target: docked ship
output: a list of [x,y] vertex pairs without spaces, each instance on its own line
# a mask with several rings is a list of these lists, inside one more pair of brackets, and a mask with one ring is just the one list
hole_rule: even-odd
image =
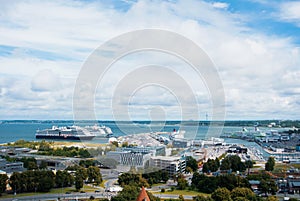
[[110,127],[104,126],[99,126],[96,124],[93,126],[85,126],[84,128],[86,129],[97,137],[107,137],[107,138],[112,136],[113,134],[113,133]]
[[52,126],[52,128],[51,129],[37,130],[35,135],[36,137],[36,139],[52,139],[71,140],[92,140],[96,135],[90,132],[86,129],[78,126],[70,126],[62,127]]

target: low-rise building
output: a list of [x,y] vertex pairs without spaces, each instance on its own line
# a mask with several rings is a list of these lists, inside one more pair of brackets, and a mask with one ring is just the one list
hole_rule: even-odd
[[111,151],[106,154],[107,158],[114,159],[118,164],[128,166],[141,167],[145,167],[147,161],[149,161],[149,160],[152,155],[152,153],[150,152],[141,152],[123,151]]
[[123,151],[128,151],[136,153],[151,153],[153,157],[154,156],[165,156],[166,154],[165,146],[149,146],[145,147],[141,146],[134,146],[132,147],[121,147],[116,149],[116,151],[122,152]]
[[190,146],[191,146],[191,141],[184,139],[174,139],[172,143],[173,147],[176,148],[186,148]]
[[249,180],[249,185],[250,183],[251,188],[254,192],[258,191],[260,183],[260,181],[258,180]]
[[185,171],[186,165],[186,161],[182,157],[168,156],[170,157],[162,156],[154,156],[156,157],[151,157],[150,162],[150,167],[155,167],[166,171],[170,174],[168,175],[171,176],[175,175],[179,173],[184,173]]
[[7,173],[18,172],[24,171],[23,162],[9,162],[4,159],[0,159],[0,170],[1,170]]
[[299,194],[300,192],[300,179],[288,179],[287,185],[289,193],[295,193]]

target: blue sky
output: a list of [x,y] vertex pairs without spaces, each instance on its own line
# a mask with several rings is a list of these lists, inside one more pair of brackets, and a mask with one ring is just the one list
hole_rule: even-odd
[[[104,42],[121,34],[140,29],[152,28],[172,31],[188,38],[204,50],[215,64],[223,83],[226,101],[226,119],[299,119],[300,82],[298,78],[300,74],[300,1],[239,0],[205,1],[198,0],[159,1],[141,0],[133,1],[129,0],[77,1],[16,1],[12,2],[0,0],[1,5],[0,12],[0,102],[0,119],[73,119],[72,107],[74,87],[81,68],[90,54]],[[152,64],[167,65],[173,67],[192,87],[198,102],[199,118],[204,120],[207,112],[210,117],[212,108],[210,94],[203,83],[198,83],[201,79],[195,77],[182,62],[170,57],[153,53],[141,53],[124,58],[116,63],[108,72],[105,82],[95,93],[95,112],[98,119],[113,119],[111,100],[117,86],[125,75],[137,66]],[[180,119],[180,104],[176,102],[176,93],[182,96],[183,90],[172,93],[162,88],[152,87],[141,88],[127,103],[133,119],[149,119],[152,110],[162,109],[167,119]],[[154,71],[152,77],[160,73]],[[187,108],[192,112],[194,108]],[[125,102],[120,100],[120,104]]]

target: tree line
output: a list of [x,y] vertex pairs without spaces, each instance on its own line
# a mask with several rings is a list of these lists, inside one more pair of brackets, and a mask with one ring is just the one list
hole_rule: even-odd
[[19,193],[30,192],[49,192],[53,188],[66,187],[70,187],[74,185],[77,191],[78,191],[83,187],[84,183],[92,183],[98,186],[102,181],[102,176],[98,167],[94,166],[89,166],[87,169],[79,165],[70,167],[63,171],[59,170],[54,175],[53,171],[37,169],[38,170],[28,170],[21,173],[19,172],[15,172],[8,178],[6,174],[0,174],[0,193],[5,193],[7,181],[11,187],[13,192]]

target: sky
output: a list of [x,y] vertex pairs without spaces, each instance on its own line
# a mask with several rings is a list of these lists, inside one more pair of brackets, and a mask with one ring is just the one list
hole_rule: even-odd
[[[132,0],[74,1],[68,0],[64,1],[54,0],[48,1],[34,0],[24,1],[20,0],[12,1],[0,0],[0,119],[73,119],[73,98],[75,85],[81,69],[93,51],[106,41],[125,33],[145,29],[159,29],[175,32],[193,41],[207,54],[214,64],[222,81],[225,95],[226,120],[273,119],[300,119],[300,45],[300,1],[276,0],[224,0],[220,1],[204,0],[172,0],[166,1]],[[207,88],[205,82],[195,75],[183,61],[167,54],[155,52],[138,52],[120,59],[114,64],[100,81],[94,96],[95,103],[94,107],[97,120],[114,120],[113,109],[126,104],[130,118],[136,120],[161,119],[180,120],[182,113],[192,113],[196,111],[200,120],[210,119],[212,115],[211,93]],[[193,97],[188,96],[179,101],[178,97],[184,97],[185,91],[178,88],[174,91],[157,85],[142,86],[126,100],[116,92],[122,80],[134,69],[151,64],[166,66],[181,75],[183,80],[193,89]],[[145,79],[151,76],[160,76],[161,71],[153,68],[151,73],[141,75],[138,79]],[[182,104],[187,106],[192,98],[197,99],[197,105],[192,105],[188,108],[182,108]],[[161,76],[163,80],[169,78]],[[114,97],[118,101],[112,101]]]

